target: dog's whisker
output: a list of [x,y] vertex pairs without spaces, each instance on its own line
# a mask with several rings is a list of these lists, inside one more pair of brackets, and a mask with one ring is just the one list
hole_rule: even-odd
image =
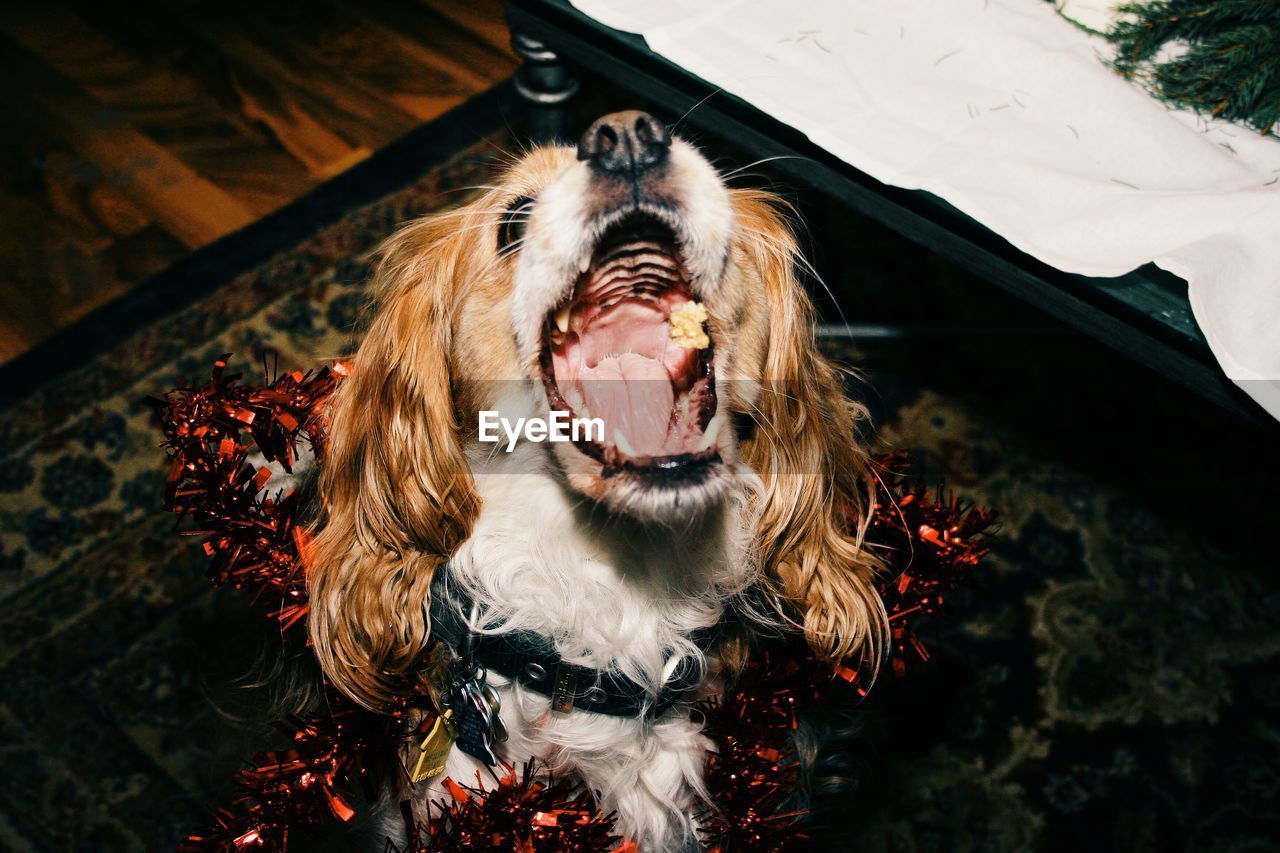
[[833,290],[813,265],[803,253],[791,251],[787,247],[775,245],[776,243],[757,231],[750,231],[753,238],[767,245],[771,253],[780,258],[784,257],[788,258],[789,262],[794,263],[819,285],[835,309],[842,325],[848,330],[850,325],[841,305]]
[[682,123],[697,109],[704,104],[715,95],[723,91],[723,88],[716,88],[698,101],[681,115],[679,119],[670,126],[669,131],[673,136],[676,133]]
[[803,254],[797,254],[796,259],[801,266],[820,286],[827,296],[831,304],[835,309],[841,323],[845,328],[847,332],[851,332],[849,321],[845,315],[839,300],[832,289],[810,261]]
[[498,185],[490,185],[479,184],[449,188],[443,191],[445,194],[452,194],[471,191],[479,191],[500,192],[504,189]]
[[517,162],[519,158],[500,144],[497,141],[492,135],[485,139],[486,144],[512,163]]
[[464,206],[432,215],[440,221],[449,221],[457,219],[465,219],[477,217],[484,217],[500,215],[506,212],[506,207],[479,208],[464,204]]
[[763,172],[745,172],[735,171],[733,179],[745,182],[749,179],[758,179],[763,182],[768,186],[772,186],[769,182],[773,182],[773,176],[767,174]]
[[796,155],[777,155],[766,157],[732,170],[726,173],[721,174],[722,180],[729,180],[748,169],[771,162],[791,159],[800,160],[807,160],[812,158]]

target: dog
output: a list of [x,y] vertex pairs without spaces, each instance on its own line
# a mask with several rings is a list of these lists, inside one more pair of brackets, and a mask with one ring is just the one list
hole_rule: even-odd
[[[521,155],[485,194],[457,210],[412,222],[383,245],[375,275],[375,309],[351,370],[328,404],[328,450],[318,481],[323,513],[308,565],[311,641],[328,681],[365,707],[380,708],[439,639],[464,666],[427,676],[445,703],[471,719],[435,779],[411,792],[423,815],[445,777],[472,783],[490,757],[515,765],[533,757],[554,772],[576,774],[624,836],[645,851],[698,849],[698,811],[707,807],[701,772],[709,749],[692,702],[714,694],[741,666],[753,637],[794,624],[823,659],[877,662],[884,648],[888,623],[873,581],[881,564],[861,539],[873,494],[869,459],[859,435],[866,411],[845,395],[841,371],[814,347],[814,308],[797,270],[802,263],[786,203],[768,192],[730,187],[701,152],[643,111],[604,115],[573,146],[544,146]],[[511,448],[481,440],[480,415],[497,410],[513,420],[565,411],[604,428],[569,440],[518,442]]]

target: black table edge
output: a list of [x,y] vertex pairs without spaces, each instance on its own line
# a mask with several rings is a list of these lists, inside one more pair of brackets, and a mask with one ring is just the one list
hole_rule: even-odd
[[795,130],[650,51],[642,37],[608,28],[575,9],[567,0],[507,0],[507,18],[512,31],[532,36],[559,53],[566,62],[604,77],[624,89],[679,114],[689,111],[686,121],[762,156],[783,156],[771,165],[791,178],[836,198],[858,211],[1073,326],[1250,422],[1271,426],[1277,422],[1223,373],[1191,315],[1184,281],[1150,264],[1116,278],[1092,278],[1059,271],[1014,248],[1009,242],[931,193],[887,186],[829,154]]

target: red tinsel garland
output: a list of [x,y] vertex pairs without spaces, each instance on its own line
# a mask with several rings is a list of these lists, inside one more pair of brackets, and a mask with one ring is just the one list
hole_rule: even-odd
[[164,499],[164,509],[195,520],[198,527],[184,534],[205,537],[204,549],[211,559],[208,575],[215,584],[248,589],[255,600],[269,601],[272,615],[286,628],[296,625],[306,612],[306,586],[301,559],[310,537],[298,523],[297,495],[260,496],[271,473],[266,467],[256,470],[246,462],[252,447],[290,471],[298,456],[298,441],[304,436],[318,457],[323,453],[324,435],[322,405],[346,367],[340,364],[311,373],[289,372],[262,386],[239,385],[239,375],[224,375],[229,353],[215,362],[210,381],[202,386],[171,391],[163,399],[147,398],[159,414],[171,461]]
[[801,822],[806,813],[786,806],[798,789],[800,766],[791,740],[797,717],[797,705],[813,700],[833,679],[830,667],[816,666],[811,654],[798,658],[764,651],[753,659],[735,687],[719,700],[700,704],[706,717],[705,732],[717,745],[717,751],[708,754],[703,778],[713,802],[698,815],[703,840],[710,851],[796,851],[808,849],[808,839]]
[[386,714],[374,714],[354,705],[333,690],[327,697],[328,711],[323,715],[293,716],[274,725],[294,742],[289,749],[255,754],[250,766],[236,773],[235,782],[241,793],[230,808],[218,809],[210,827],[187,838],[178,848],[183,851],[264,849],[285,851],[290,827],[319,825],[331,817],[347,823],[357,814],[350,798],[359,783],[368,781],[372,770],[370,758],[411,731],[410,717],[432,713],[429,698],[415,694],[403,696]]
[[401,805],[409,840],[404,848],[389,840],[386,846],[387,853],[432,853],[459,850],[563,851],[567,853],[597,853],[604,850],[619,853],[635,849],[615,836],[613,816],[600,814],[590,793],[572,780],[542,774],[531,760],[518,769],[504,765],[501,774],[491,771],[491,785],[478,778],[475,785],[464,785],[447,778],[443,783],[452,799],[433,802],[436,812],[426,823],[415,818],[407,802]]
[[940,486],[932,496],[925,485],[908,481],[904,475],[908,465],[905,451],[897,451],[880,457],[876,503],[866,535],[867,542],[884,553],[885,563],[897,571],[884,579],[879,590],[891,626],[891,661],[896,675],[904,674],[906,661],[914,656],[926,661],[929,655],[907,620],[940,611],[946,592],[966,583],[990,549],[982,543],[995,524],[996,512],[945,494]]
[[[298,440],[308,440],[318,459],[324,448],[323,403],[347,368],[342,364],[311,373],[288,372],[255,387],[224,374],[228,355],[217,360],[209,382],[149,400],[158,411],[171,461],[164,508],[194,520],[211,560],[209,575],[213,583],[245,589],[285,628],[299,625],[308,607],[304,567],[309,535],[299,523],[297,495],[261,496],[271,471],[247,463],[252,447],[289,470],[298,457]],[[289,828],[355,817],[351,794],[407,738],[423,733],[435,718],[431,702],[416,688],[409,687],[386,714],[369,713],[329,689],[327,714],[292,718],[276,724],[294,743],[288,750],[260,754],[235,777],[240,793],[230,807],[216,811],[210,826],[182,842],[181,850],[286,850]],[[799,765],[791,740],[798,706],[828,700],[833,668],[809,657],[765,652],[751,662],[746,677],[718,702],[702,704],[707,733],[719,746],[708,756],[705,779],[714,804],[699,815],[705,844],[711,851],[788,851],[806,848],[801,812],[787,809],[798,785]],[[634,851],[634,846],[616,837],[611,816],[600,814],[591,798],[574,780],[553,778],[531,763],[466,784],[445,780],[453,801],[436,803],[439,815],[420,823],[405,804],[406,847],[387,842],[388,853],[427,853],[464,848],[523,851]],[[881,457],[878,496],[866,539],[897,572],[883,581],[881,592],[891,622],[893,670],[901,675],[907,658],[928,656],[907,619],[939,610],[947,591],[966,581],[988,549],[982,542],[996,514],[905,482],[903,453]],[[855,668],[837,666],[835,670],[861,697],[869,687]]]

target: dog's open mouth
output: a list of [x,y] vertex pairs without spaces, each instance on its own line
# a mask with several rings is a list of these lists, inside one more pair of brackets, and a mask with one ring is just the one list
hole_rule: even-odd
[[594,418],[604,422],[603,440],[576,440],[577,448],[603,465],[606,477],[621,471],[674,474],[700,468],[719,459],[716,443],[719,428],[713,370],[713,345],[704,310],[693,297],[671,228],[650,217],[631,217],[604,233],[569,298],[548,314],[543,332],[542,375],[552,409],[570,412],[573,418]]

